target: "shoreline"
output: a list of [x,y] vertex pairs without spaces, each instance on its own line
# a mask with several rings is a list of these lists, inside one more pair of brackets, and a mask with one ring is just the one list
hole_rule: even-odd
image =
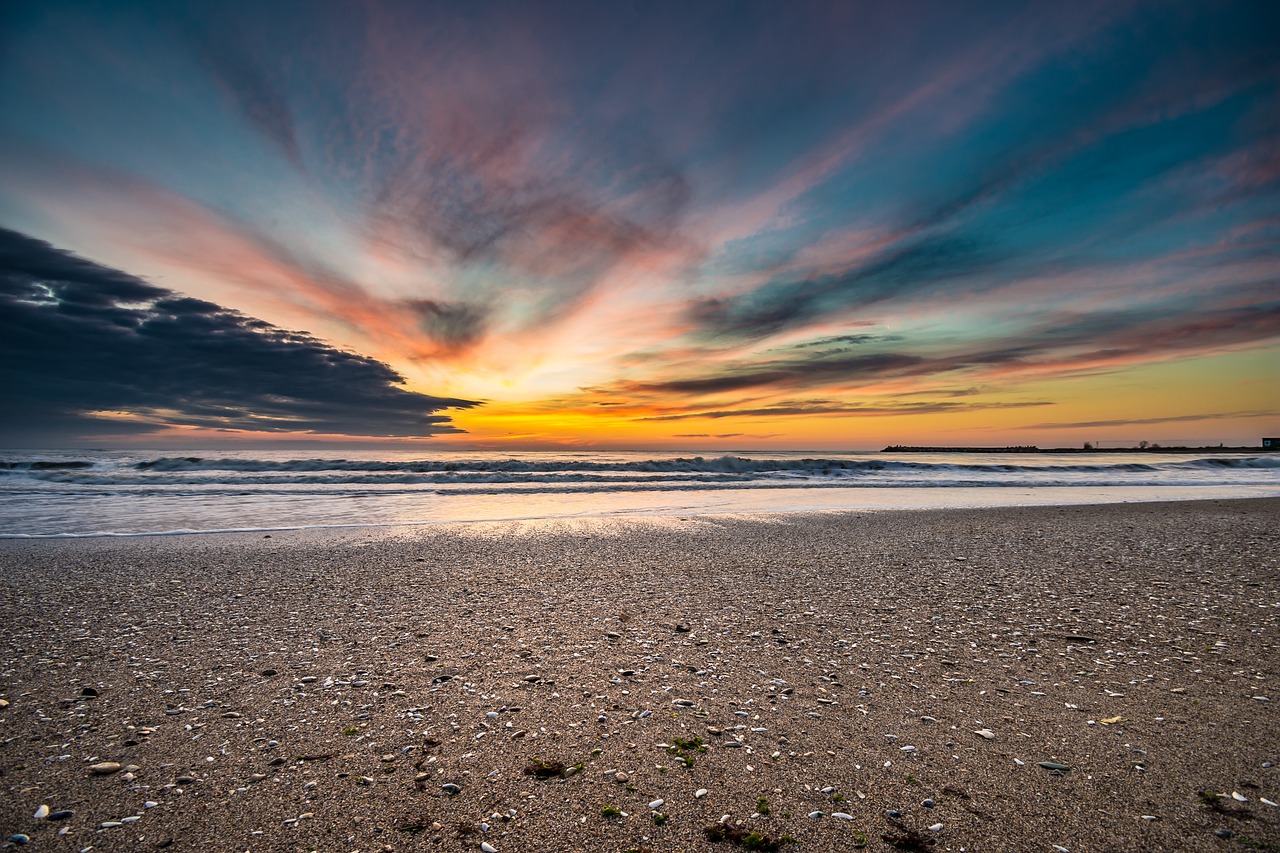
[[[0,833],[26,833],[40,849],[475,850],[734,850],[704,835],[719,824],[772,839],[798,838],[800,852],[850,849],[862,834],[873,851],[913,837],[927,850],[1224,850],[1220,831],[1253,844],[1280,844],[1280,786],[1280,564],[1280,498],[1157,503],[585,519],[150,537],[0,541],[0,624],[6,625],[0,711]],[[582,770],[543,780],[522,772],[538,760]],[[32,819],[39,805],[74,813],[60,821]],[[120,764],[95,776],[91,764]]]
[[[500,515],[465,518],[446,517],[415,520],[325,523],[201,529],[182,528],[150,531],[107,531],[43,533],[0,533],[0,541],[71,541],[130,538],[268,534],[299,531],[384,530],[398,528],[430,528],[449,525],[547,523],[558,521],[730,516],[772,518],[828,513],[853,513],[1012,509],[1030,507],[1105,506],[1155,503],[1166,504],[1279,499],[1280,492],[1269,486],[1185,486],[1149,487],[1121,486],[1057,486],[957,487],[781,487],[707,490],[706,494],[719,497],[732,490],[755,498],[768,494],[770,503],[778,503],[778,497],[823,497],[811,506],[751,507],[740,497],[741,506],[729,508],[694,506],[643,506],[539,515]],[[859,498],[840,506],[829,506],[831,495]],[[1012,492],[1025,492],[1023,502],[1008,503],[1001,499]],[[703,494],[695,490],[662,494]],[[1168,495],[1169,490],[1180,490],[1181,495]],[[632,493],[619,492],[615,500]],[[957,495],[967,496],[969,500],[955,500]]]

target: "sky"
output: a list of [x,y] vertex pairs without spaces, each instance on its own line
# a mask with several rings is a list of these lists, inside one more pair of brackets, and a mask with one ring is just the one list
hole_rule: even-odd
[[1079,446],[1082,442],[1253,445],[1280,432],[1280,4],[1268,2],[479,2],[79,2],[10,0],[0,11],[0,387],[6,389],[0,443],[9,446],[204,446],[296,441],[476,449],[875,449],[886,444]]

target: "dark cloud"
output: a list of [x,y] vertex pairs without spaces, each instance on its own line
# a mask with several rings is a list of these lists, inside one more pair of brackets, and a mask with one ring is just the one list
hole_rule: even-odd
[[733,433],[714,434],[700,433],[702,434],[676,434],[671,437],[678,438],[703,438],[718,439],[743,438],[764,439],[777,437],[782,434],[775,433],[767,434]]
[[295,165],[302,166],[302,158],[293,111],[281,88],[254,57],[254,52],[247,48],[242,35],[227,27],[192,26],[186,33],[196,55],[204,64],[213,79],[243,116],[258,130],[279,147]]
[[[330,433],[369,436],[420,436],[457,431],[440,410],[473,407],[477,402],[417,394],[399,387],[404,379],[382,362],[334,348],[304,333],[287,331],[206,301],[186,297],[63,251],[44,242],[7,229],[0,229],[0,371],[6,391],[5,418],[0,427],[7,441],[149,430],[165,423],[234,430]],[[93,416],[94,412],[125,413],[143,421]]]
[[685,395],[705,395],[768,386],[814,385],[839,381],[852,382],[913,371],[924,359],[919,356],[889,353],[859,355],[843,355],[822,359],[776,360],[742,368],[719,375],[645,383],[634,383],[626,387],[628,391],[642,393],[665,393]]
[[1055,405],[1049,401],[1028,401],[1030,402],[985,403],[926,402],[894,405],[859,405],[823,404],[682,412],[684,413],[643,417],[635,420],[646,421],[671,421],[704,418],[715,419],[739,417],[776,417],[830,415],[889,416],[952,413],[980,410],[1004,410]]
[[1275,416],[1280,410],[1267,410],[1206,413],[1161,417],[1070,422],[1047,422],[1018,427],[1025,430],[1040,429],[1064,429],[1145,425],[1193,421],[1263,417]]
[[467,350],[477,344],[484,337],[491,312],[488,307],[470,303],[420,299],[416,300],[405,300],[402,304],[416,315],[422,329],[447,352],[455,353]]
[[700,299],[689,307],[690,316],[706,336],[755,339],[765,337],[890,299],[916,293],[959,279],[971,277],[993,266],[998,260],[992,248],[973,239],[950,236],[924,236],[886,250],[870,260],[842,272],[810,278],[776,280],[740,297]]

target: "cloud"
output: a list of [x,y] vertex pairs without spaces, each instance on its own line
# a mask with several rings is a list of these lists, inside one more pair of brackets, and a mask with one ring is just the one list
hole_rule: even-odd
[[1023,430],[1044,429],[1066,429],[1123,426],[1159,424],[1192,421],[1269,417],[1277,414],[1277,410],[1256,410],[1252,411],[1220,412],[1146,418],[1117,419],[1073,422],[1050,422],[1028,425],[1018,428]]
[[293,111],[284,93],[253,55],[242,34],[234,31],[228,27],[191,26],[187,28],[186,35],[197,57],[201,60],[213,79],[240,113],[260,132],[280,148],[296,166],[302,167],[302,156]]
[[928,402],[904,404],[874,405],[857,405],[823,404],[763,407],[759,408],[698,411],[644,417],[635,419],[642,421],[671,421],[703,418],[714,419],[744,417],[775,417],[832,415],[893,416],[952,413],[980,410],[1002,410],[1055,405],[1049,401],[1031,401],[1025,402],[960,403],[946,402]]
[[458,431],[440,410],[479,406],[475,401],[430,396],[403,389],[401,376],[381,362],[333,347],[304,333],[287,331],[212,303],[187,297],[81,258],[26,235],[0,227],[0,372],[6,392],[5,421],[0,427],[7,440],[150,431],[168,425],[286,433],[298,432],[368,436],[421,436]]
[[776,433],[763,434],[741,433],[735,433],[713,434],[701,433],[699,434],[676,434],[671,437],[678,438],[703,438],[718,439],[741,438],[764,439],[777,437],[782,434]]
[[762,338],[893,298],[901,298],[959,279],[971,277],[993,266],[998,258],[992,249],[973,239],[950,236],[924,236],[879,252],[872,258],[843,272],[810,278],[776,280],[741,296],[701,299],[690,304],[689,317],[705,334],[714,337]]

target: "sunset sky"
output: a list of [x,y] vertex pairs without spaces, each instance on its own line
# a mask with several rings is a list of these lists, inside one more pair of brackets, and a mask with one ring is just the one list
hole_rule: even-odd
[[281,439],[412,441],[436,448],[873,449],[890,443],[1073,446],[1083,441],[1252,444],[1280,429],[1280,5],[1272,2],[824,2],[158,2],[16,2],[0,10],[0,368],[6,400],[0,441],[11,446],[247,444]]

